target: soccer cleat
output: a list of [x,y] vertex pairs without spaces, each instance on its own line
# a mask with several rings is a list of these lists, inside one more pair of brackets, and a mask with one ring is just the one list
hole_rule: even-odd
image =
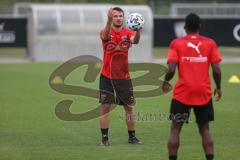
[[100,146],[104,146],[105,147],[110,145],[108,139],[106,138],[102,138],[102,142],[101,142]]
[[134,136],[135,137],[132,137],[128,139],[128,143],[133,144],[142,144],[142,143],[139,139]]

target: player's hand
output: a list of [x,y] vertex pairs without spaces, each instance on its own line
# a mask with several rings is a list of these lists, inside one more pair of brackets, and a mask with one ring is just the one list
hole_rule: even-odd
[[162,88],[163,93],[166,93],[170,91],[171,90],[171,86],[168,82],[164,81]]
[[139,27],[135,29],[133,29],[135,30],[131,29],[136,32],[136,31],[140,32],[140,29],[141,31],[143,27]]
[[142,27],[140,27],[135,30],[135,31],[139,31],[142,30]]
[[108,11],[108,16],[107,14],[108,18],[108,22],[112,22],[113,17],[113,13],[111,12],[113,12],[113,8],[110,8]]
[[214,96],[216,96],[216,99],[214,100],[219,101],[220,100],[222,96],[222,92],[221,89],[214,89]]

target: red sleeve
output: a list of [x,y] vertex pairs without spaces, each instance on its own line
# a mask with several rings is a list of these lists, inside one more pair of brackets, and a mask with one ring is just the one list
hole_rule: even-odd
[[169,61],[178,62],[178,54],[176,49],[176,45],[175,41],[172,41],[170,45],[170,47],[168,53],[167,63],[171,62]]
[[210,56],[210,62],[211,64],[217,62],[221,62],[222,60],[221,56],[217,48],[217,46],[215,42],[213,42],[212,45],[212,50]]

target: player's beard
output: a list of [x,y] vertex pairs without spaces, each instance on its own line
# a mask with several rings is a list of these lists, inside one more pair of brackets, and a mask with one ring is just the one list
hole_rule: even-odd
[[123,22],[120,23],[122,24],[119,24],[113,23],[113,26],[117,28],[119,28],[123,26]]

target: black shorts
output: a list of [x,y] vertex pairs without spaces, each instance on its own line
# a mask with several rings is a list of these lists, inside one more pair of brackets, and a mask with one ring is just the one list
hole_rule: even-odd
[[193,108],[196,119],[196,123],[201,124],[207,123],[214,120],[214,111],[212,102],[212,98],[207,104],[199,106],[192,106],[184,104],[174,99],[172,99],[170,111],[170,118],[172,121],[188,123],[190,115],[191,108]]
[[109,104],[128,105],[134,105],[135,101],[135,99],[133,95],[133,88],[132,83],[130,78],[122,79],[110,79],[106,77],[103,75],[101,75],[100,78],[100,85],[99,87],[100,91],[100,95],[99,102],[103,104]]

